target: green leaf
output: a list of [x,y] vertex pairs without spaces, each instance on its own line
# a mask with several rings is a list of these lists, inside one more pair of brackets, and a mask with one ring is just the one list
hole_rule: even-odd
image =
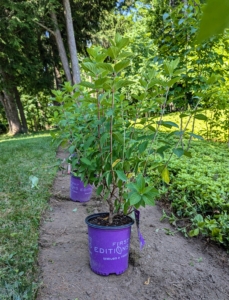
[[91,55],[93,58],[97,56],[97,52],[95,48],[91,47],[86,49],[90,56]]
[[203,11],[203,15],[201,20],[199,29],[196,41],[197,41],[198,44],[207,39],[213,35],[223,33],[225,29],[229,27],[229,1],[227,0],[208,0],[206,5]]
[[134,191],[138,191],[137,190],[136,184],[135,184],[132,182],[131,182],[127,184],[128,189],[132,192]]
[[87,139],[89,140],[86,140],[84,144],[84,148],[85,150],[89,148],[94,140],[95,140],[95,137],[93,136],[91,136]]
[[131,60],[128,59],[124,60],[116,64],[115,63],[114,69],[116,73],[117,73],[128,66],[129,66],[130,62],[130,61]]
[[107,56],[107,54],[106,53],[102,53],[100,54],[95,57],[96,62],[103,62]]
[[136,183],[137,189],[140,193],[144,193],[145,186],[145,182],[144,178],[142,174],[140,174],[137,176]]
[[203,216],[199,214],[198,214],[194,217],[193,221],[197,222],[198,223],[199,222],[203,222]]
[[82,86],[90,88],[95,88],[95,85],[91,83],[86,81],[83,81],[78,84],[81,86]]
[[120,180],[125,181],[127,180],[127,178],[125,174],[122,170],[115,170],[115,171],[117,175]]
[[161,146],[160,148],[156,149],[156,153],[158,153],[163,159],[164,155],[164,151],[165,151],[171,147],[167,145],[163,145],[165,146]]
[[175,123],[171,121],[157,121],[157,124],[159,124],[165,127],[170,128],[174,127],[179,128],[179,126]]
[[151,131],[155,132],[157,130],[151,125],[147,125],[147,129],[148,127]]
[[108,171],[105,175],[106,182],[109,187],[112,182],[112,175],[110,171]]
[[202,114],[198,114],[194,115],[194,117],[195,119],[207,121],[208,119],[208,117],[206,115]]
[[144,194],[150,194],[151,196],[155,196],[159,194],[157,189],[153,187],[149,186],[144,189]]
[[113,73],[114,71],[114,70],[111,64],[109,63],[97,63],[97,67],[101,68],[108,71],[108,72]]
[[129,38],[123,38],[120,34],[116,34],[115,39],[116,45],[120,51],[122,49],[129,44]]
[[114,42],[112,39],[112,44],[115,44],[113,45],[120,43],[122,39],[122,35],[120,33],[116,33],[115,36]]
[[112,47],[108,48],[107,53],[107,55],[111,57],[112,59],[116,59],[119,53],[119,51],[117,47],[111,46]]
[[99,195],[100,195],[103,189],[103,185],[100,185],[96,190],[96,194]]
[[106,116],[109,117],[110,117],[114,115],[114,109],[108,109],[106,112]]
[[132,193],[129,199],[130,205],[134,205],[138,203],[140,200],[141,202],[141,195],[140,197],[139,193],[135,192],[133,193]]
[[189,231],[189,236],[192,237],[197,236],[199,233],[199,228],[196,228],[196,229]]
[[112,168],[113,168],[122,160],[120,159],[116,159],[112,164]]
[[188,134],[194,138],[201,140],[204,140],[202,136],[192,133],[187,132],[189,133]]
[[173,135],[180,136],[184,135],[184,131],[176,131],[178,130],[172,132],[166,137],[169,137]]
[[177,148],[172,150],[175,155],[179,158],[184,154],[184,150],[181,148]]
[[83,68],[90,71],[91,72],[95,75],[96,75],[98,71],[94,63],[89,62],[86,62],[82,63]]
[[134,83],[133,81],[122,79],[118,80],[116,83],[115,81],[114,88],[117,90],[123,87],[128,86],[129,86]]
[[118,56],[119,59],[126,58],[133,55],[133,53],[132,52],[122,51]]
[[91,166],[91,162],[86,158],[81,158],[80,161],[85,164],[89,166]]
[[191,158],[192,158],[191,152],[185,150],[184,153],[185,156]]
[[178,65],[180,60],[178,57],[176,60],[169,61],[165,61],[164,64],[164,69],[167,75],[172,76],[174,71]]
[[153,195],[148,194],[144,194],[142,197],[146,205],[149,205],[154,206],[155,205],[155,201],[154,197],[151,196]]
[[166,20],[169,16],[169,14],[168,13],[164,13],[162,17],[163,17],[163,20]]
[[147,84],[147,81],[141,78],[139,81],[142,87],[145,88],[146,88]]
[[138,209],[142,206],[143,207],[145,207],[145,203],[141,197],[141,201],[140,201],[136,204],[133,206],[137,209]]
[[211,232],[212,236],[215,237],[220,235],[221,230],[218,228],[213,228]]
[[151,80],[148,85],[148,89],[150,89],[150,88],[155,86],[156,85],[161,85],[161,82],[163,82],[159,79],[158,79],[154,78],[156,79],[151,79]]
[[130,163],[126,160],[125,159],[123,166],[125,172],[129,172],[130,170]]
[[169,172],[167,168],[168,167],[164,167],[164,168],[161,174],[162,178],[165,183],[169,184],[170,181]]
[[219,79],[217,75],[215,74],[211,74],[211,75],[207,81],[207,84],[211,85],[212,84],[217,83],[215,82]]
[[185,20],[184,19],[180,19],[178,23],[178,25],[181,25]]
[[188,117],[189,115],[190,114],[182,113],[178,116],[181,118]]
[[113,133],[113,136],[114,140],[122,144],[123,146],[124,142],[124,138],[122,134],[117,132],[118,133]]
[[38,188],[38,186],[39,178],[35,176],[31,175],[29,178],[29,179],[31,182],[31,188]]
[[138,146],[138,148],[141,155],[146,149],[148,145],[148,141],[145,141]]
[[180,77],[176,77],[172,79],[167,82],[167,86],[170,87],[171,87],[177,82],[180,80]]
[[100,138],[100,143],[102,147],[104,144],[107,140],[109,136],[109,133],[106,132],[102,134]]
[[73,154],[74,153],[76,149],[75,145],[73,145],[68,148],[70,149],[68,149],[70,154]]
[[109,78],[105,77],[101,77],[103,78],[100,78],[96,80],[95,81],[95,87],[98,88],[96,87],[101,87],[103,84],[109,80]]

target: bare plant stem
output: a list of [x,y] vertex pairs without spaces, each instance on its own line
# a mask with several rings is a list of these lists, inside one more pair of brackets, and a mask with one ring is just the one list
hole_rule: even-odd
[[[152,141],[152,144],[153,145],[156,140],[156,138],[158,134],[162,119],[163,119],[165,108],[165,106],[167,102],[169,90],[169,88],[167,88],[165,99],[164,103],[162,105],[162,109],[159,121],[158,122],[156,127],[156,131],[154,137]],[[147,158],[144,165],[144,173],[146,168],[148,161],[148,160]],[[151,147],[149,150],[150,153],[151,148],[152,150],[152,145]],[[148,155],[148,159],[150,157],[150,155]]]
[[[181,140],[187,128],[192,117],[192,115],[190,115],[186,124],[183,131],[183,134],[181,134],[179,139],[175,147],[175,149],[177,148],[180,143]],[[167,161],[162,171],[168,166],[168,164],[170,161],[174,153],[172,152]],[[196,105],[194,109],[195,112],[198,106],[201,101],[202,100],[199,100]]]
[[157,124],[156,131],[153,139],[152,144],[154,143],[158,134],[161,123],[162,120],[164,115],[166,103],[167,103],[168,96],[169,90],[169,88],[167,88],[165,99],[164,103],[162,105],[161,113],[160,118]]
[[[98,120],[100,120],[100,105],[99,98],[98,89],[96,92],[97,101],[98,115]],[[101,133],[100,130],[101,132],[100,124],[98,124],[98,138],[100,142]],[[101,154],[101,146],[99,143],[99,150]]]
[[[192,134],[194,132],[195,124],[195,113],[193,117],[192,128]],[[188,151],[190,147],[192,139],[192,136],[190,135],[187,148],[186,150]]]
[[[184,130],[183,129],[183,118],[180,118],[180,131]],[[183,140],[183,139],[182,137],[181,142],[182,149],[184,149]]]
[[110,162],[111,166],[112,178],[113,189],[108,200],[107,199],[109,206],[109,224],[112,224],[113,220],[113,214],[114,206],[112,201],[112,197],[114,192],[115,186],[115,176],[113,168],[113,118],[114,100],[114,90],[112,90],[112,104],[111,106],[112,110],[112,114],[110,118]]

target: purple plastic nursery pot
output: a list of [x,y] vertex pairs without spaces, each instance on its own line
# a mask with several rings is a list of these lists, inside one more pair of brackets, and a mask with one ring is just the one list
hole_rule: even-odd
[[71,200],[81,202],[86,202],[90,200],[92,194],[93,188],[89,183],[86,187],[85,187],[83,182],[81,181],[79,177],[75,177],[75,176],[71,174],[70,191],[70,196]]
[[128,267],[129,253],[131,231],[131,227],[134,222],[130,216],[130,223],[125,225],[119,226],[108,226],[96,225],[89,222],[99,216],[108,216],[108,213],[99,213],[88,216],[85,220],[88,226],[88,244],[90,260],[90,266],[93,272],[97,274],[107,276],[110,274],[114,274],[119,275],[126,271]]

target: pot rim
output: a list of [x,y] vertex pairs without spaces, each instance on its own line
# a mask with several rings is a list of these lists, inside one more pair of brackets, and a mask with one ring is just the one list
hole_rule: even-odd
[[90,227],[101,229],[108,230],[119,230],[130,227],[134,224],[134,220],[129,216],[125,216],[128,217],[131,221],[131,222],[127,224],[119,226],[106,226],[93,224],[89,222],[92,218],[103,215],[107,215],[110,213],[104,212],[100,213],[98,213],[87,216],[85,220],[86,224]]

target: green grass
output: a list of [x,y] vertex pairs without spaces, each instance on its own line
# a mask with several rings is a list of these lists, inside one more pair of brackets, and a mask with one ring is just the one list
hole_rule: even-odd
[[[33,300],[37,289],[36,277],[39,229],[41,215],[47,207],[48,200],[50,195],[50,190],[56,171],[55,166],[55,146],[50,144],[51,138],[49,133],[32,135],[26,135],[13,138],[6,136],[0,138],[0,237],[0,300],[12,299],[19,300],[26,299]],[[39,179],[37,188],[32,188],[29,176],[35,176]]]

